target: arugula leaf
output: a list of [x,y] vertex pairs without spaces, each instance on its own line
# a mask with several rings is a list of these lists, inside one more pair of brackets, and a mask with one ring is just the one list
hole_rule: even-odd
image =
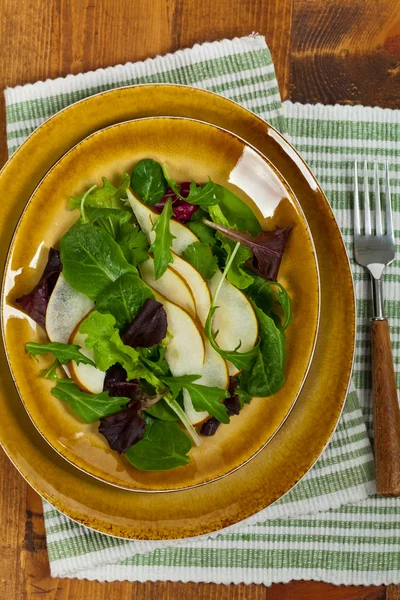
[[110,313],[115,318],[117,329],[123,329],[129,325],[143,305],[146,299],[155,297],[150,287],[146,285],[140,277],[132,273],[125,273],[115,281],[105,288],[99,295],[96,300],[96,309],[101,313]]
[[240,231],[249,231],[253,236],[257,236],[261,231],[261,226],[257,218],[249,206],[244,202],[230,190],[219,185],[219,206],[227,221],[226,226],[230,226],[232,228],[236,228]]
[[178,419],[178,417],[174,411],[167,404],[164,399],[160,399],[157,403],[150,407],[145,409],[145,412],[154,418],[165,421],[172,421],[176,422]]
[[129,399],[121,397],[115,398],[109,396],[107,392],[103,392],[96,394],[86,393],[80,390],[72,380],[68,379],[57,379],[57,385],[51,391],[53,396],[68,403],[76,414],[86,423],[92,423],[103,417],[114,413],[129,402]]
[[[85,201],[85,207],[116,209],[125,209],[125,204],[122,199],[126,196],[126,191],[129,186],[130,179],[128,174],[125,173],[118,188],[116,188],[104,177],[102,178],[103,186],[101,187],[96,187],[87,197]],[[70,197],[70,210],[80,209],[82,200],[85,194]]]
[[253,306],[257,316],[259,324],[260,336],[260,343],[257,348],[257,355],[251,370],[242,374],[240,380],[240,386],[252,396],[266,397],[277,393],[282,387],[285,381],[285,343],[283,334],[277,327],[272,318],[268,317],[253,301]]
[[184,259],[192,265],[202,275],[204,279],[211,279],[218,267],[217,258],[212,253],[208,245],[203,244],[199,242],[194,242],[186,248],[182,255]]
[[131,178],[131,186],[133,190],[140,198],[144,202],[149,206],[152,206],[161,200],[167,192],[168,185],[161,166],[157,161],[148,158],[142,160],[137,163],[133,170]]
[[227,409],[221,401],[224,398],[231,396],[227,390],[214,387],[205,386],[193,383],[199,376],[190,376],[172,377],[164,377],[163,380],[170,388],[175,398],[182,388],[186,389],[190,395],[194,407],[197,412],[206,411],[211,415],[215,417],[222,423],[229,423],[229,417],[227,413]]
[[66,364],[72,360],[79,364],[81,363],[95,366],[93,361],[81,353],[80,346],[72,344],[67,344],[56,342],[49,342],[44,344],[33,342],[26,343],[26,351],[34,357],[48,353],[52,353],[61,364]]
[[239,387],[238,387],[235,392],[235,393],[239,400],[241,410],[243,408],[244,404],[250,404],[252,400],[253,397],[247,392]]
[[113,239],[117,238],[119,228],[124,224],[132,220],[133,216],[132,214],[125,210],[107,208],[85,207],[84,215],[81,215],[80,224],[86,224],[95,225],[106,231]]
[[220,187],[209,179],[207,183],[202,184],[199,186],[193,181],[191,182],[190,187],[190,191],[189,196],[185,200],[191,204],[195,204],[199,206],[207,206],[217,205],[220,200]]
[[226,265],[222,276],[213,296],[210,309],[205,326],[205,332],[213,348],[217,352],[227,360],[231,362],[240,370],[249,370],[257,354],[258,342],[255,347],[248,351],[243,353],[237,352],[241,344],[239,343],[238,347],[229,351],[223,350],[216,344],[215,340],[219,332],[212,333],[212,320],[215,312],[219,307],[215,305],[216,300],[224,280],[231,267],[240,246],[238,241]]
[[175,236],[170,233],[170,221],[172,214],[172,203],[169,197],[165,204],[161,214],[153,226],[152,230],[156,232],[156,236],[154,241],[149,250],[149,252],[154,252],[154,257],[155,279],[157,280],[163,275],[167,268],[169,263],[173,263],[173,256],[170,249],[172,245]]
[[139,352],[133,348],[124,344],[116,327],[116,319],[110,314],[104,314],[93,310],[81,324],[79,328],[80,332],[86,334],[85,344],[87,348],[93,349],[94,357],[97,368],[103,371],[107,371],[110,367],[118,363],[127,371],[127,380],[139,378],[144,379],[154,387],[158,393],[164,391],[165,387],[157,376],[141,361]]
[[147,415],[145,416],[146,424],[144,439],[133,446],[126,452],[125,456],[135,467],[141,470],[154,471],[168,470],[177,467],[186,465],[191,459],[187,455],[191,448],[191,443],[189,438],[180,428],[176,423],[154,419]]
[[76,290],[86,295],[93,300],[111,283],[127,272],[137,273],[137,269],[128,263],[120,247],[109,234],[102,230],[92,226],[79,224],[72,227],[61,239],[60,248],[61,261],[63,266],[63,274],[68,283]]
[[60,365],[59,361],[56,359],[48,369],[41,370],[42,375],[43,374],[44,378],[49,379],[55,381],[58,379],[58,375],[57,371]]

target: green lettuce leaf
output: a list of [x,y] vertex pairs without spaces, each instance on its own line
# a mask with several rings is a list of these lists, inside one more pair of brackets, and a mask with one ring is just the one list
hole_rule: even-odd
[[40,343],[30,342],[26,344],[26,351],[34,357],[48,353],[52,353],[61,364],[66,364],[72,360],[79,364],[81,363],[95,366],[93,361],[81,353],[80,346],[72,344],[67,344],[56,342]]

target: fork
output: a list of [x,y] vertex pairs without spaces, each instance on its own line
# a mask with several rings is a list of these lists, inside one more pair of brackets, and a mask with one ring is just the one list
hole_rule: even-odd
[[386,161],[385,172],[386,183],[385,190],[385,225],[383,225],[378,167],[376,161],[374,167],[375,225],[376,234],[372,233],[371,224],[370,198],[367,161],[364,162],[364,235],[360,226],[360,215],[357,160],[355,161],[354,182],[354,247],[355,259],[361,266],[366,267],[371,275],[374,313],[371,322],[372,344],[373,408],[375,457],[377,493],[384,496],[400,496],[400,414],[396,386],[388,320],[385,316],[383,295],[382,274],[385,267],[392,262],[395,256],[395,251],[388,165]]

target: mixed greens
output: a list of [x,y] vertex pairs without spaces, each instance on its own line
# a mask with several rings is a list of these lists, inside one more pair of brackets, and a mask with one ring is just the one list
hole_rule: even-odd
[[131,175],[125,174],[117,188],[104,178],[102,187],[93,186],[83,195],[70,198],[70,209],[79,211],[80,217],[60,241],[60,251],[50,249],[46,268],[34,289],[17,300],[22,307],[47,333],[50,341],[44,344],[29,342],[25,349],[34,357],[51,352],[56,360],[42,375],[55,382],[52,394],[69,405],[73,412],[86,423],[100,422],[98,429],[112,449],[125,456],[136,468],[144,470],[165,470],[188,464],[192,442],[200,446],[202,435],[214,435],[221,423],[227,424],[255,396],[265,398],[281,390],[285,380],[285,347],[284,332],[291,322],[291,301],[285,289],[277,280],[281,259],[291,231],[290,227],[264,231],[250,207],[231,191],[211,181],[178,183],[169,177],[166,167],[149,158],[137,162]]

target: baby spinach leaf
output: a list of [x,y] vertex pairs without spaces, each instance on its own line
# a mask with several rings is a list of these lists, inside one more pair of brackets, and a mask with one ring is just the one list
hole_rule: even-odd
[[196,375],[190,376],[172,377],[164,377],[163,381],[169,386],[174,397],[176,397],[182,388],[186,389],[189,393],[194,407],[198,412],[206,411],[211,415],[216,417],[220,422],[229,423],[229,418],[226,407],[221,401],[224,398],[231,396],[227,390],[214,387],[204,386],[193,382],[200,377]]
[[253,236],[257,236],[261,231],[261,226],[257,218],[249,206],[244,202],[230,190],[219,185],[219,206],[221,210],[228,222],[228,226],[232,228],[236,228],[240,231],[249,231]]
[[115,317],[117,329],[122,329],[128,326],[134,318],[145,302],[149,298],[153,299],[154,295],[150,287],[146,285],[140,277],[132,273],[125,273],[115,281],[106,287],[99,295],[96,300],[96,308],[101,313],[109,313]]
[[59,379],[56,386],[51,391],[53,396],[68,403],[76,414],[86,423],[92,423],[103,417],[114,413],[129,402],[129,399],[120,397],[116,398],[110,397],[107,392],[102,392],[98,394],[91,394],[81,391],[71,379]]
[[95,227],[87,225],[75,225],[61,239],[60,247],[61,261],[63,265],[63,274],[68,283],[76,290],[86,295],[93,300],[111,283],[127,272],[137,273],[136,268],[128,263],[120,247],[109,234]]
[[158,471],[167,470],[186,465],[190,459],[187,455],[191,448],[191,443],[189,438],[180,428],[176,423],[154,419],[149,416],[145,416],[146,427],[144,439],[133,446],[126,452],[125,456],[137,469],[148,471]]
[[133,170],[131,178],[131,185],[133,190],[140,198],[144,202],[149,206],[152,206],[163,198],[167,191],[168,185],[161,166],[157,161],[148,158],[142,160],[137,163]]
[[52,353],[61,364],[66,364],[72,360],[79,364],[81,363],[95,366],[93,361],[81,353],[80,346],[72,344],[67,344],[56,342],[40,343],[30,342],[26,344],[26,351],[34,357],[48,353]]
[[165,421],[172,421],[176,422],[178,419],[178,417],[174,411],[167,404],[163,398],[155,404],[149,408],[145,408],[145,412],[154,418]]
[[240,380],[240,386],[252,396],[266,397],[277,393],[282,387],[285,381],[285,347],[284,336],[274,323],[273,319],[268,316],[253,303],[259,323],[260,339],[260,343],[257,349],[257,354],[251,370],[242,374]]
[[211,279],[218,267],[217,258],[212,253],[208,245],[198,242],[194,242],[186,248],[182,255],[185,260],[189,262],[192,266],[200,272],[204,279]]
[[170,197],[166,203],[160,216],[153,226],[152,230],[154,230],[156,234],[155,239],[149,250],[149,251],[154,253],[154,259],[155,279],[159,279],[163,275],[167,268],[169,263],[173,263],[173,256],[170,249],[172,245],[175,236],[170,233],[170,221],[172,214],[172,203]]
[[[124,210],[125,204],[122,199],[126,196],[126,191],[129,186],[130,179],[128,174],[125,173],[118,188],[115,188],[104,176],[102,179],[103,183],[103,187],[96,187],[87,197],[85,201],[85,207],[99,208],[118,209]],[[70,210],[80,209],[82,200],[85,194],[70,197]]]

